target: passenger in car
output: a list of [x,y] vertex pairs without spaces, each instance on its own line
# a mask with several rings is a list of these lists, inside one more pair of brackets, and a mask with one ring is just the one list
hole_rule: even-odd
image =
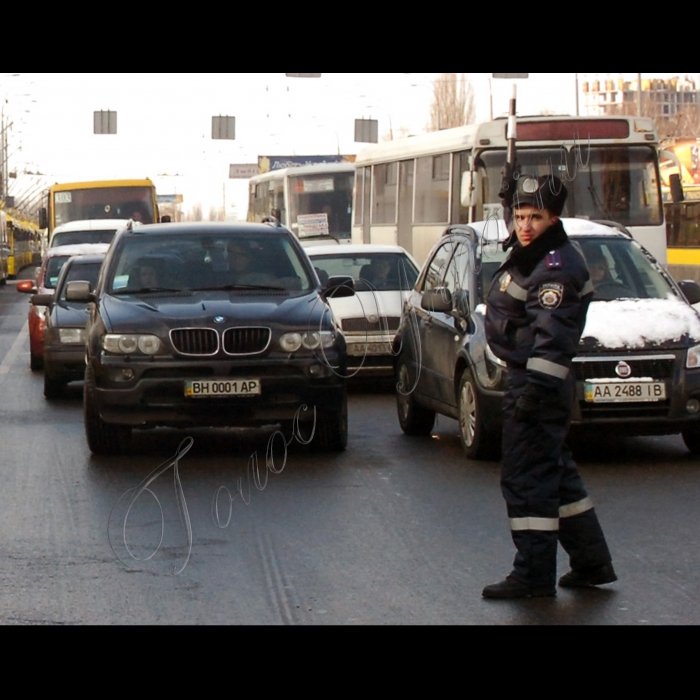
[[236,241],[231,241],[227,247],[228,253],[228,283],[234,285],[269,285],[275,281],[275,276],[269,273],[255,270],[252,263],[252,253],[249,246],[242,242]]
[[584,253],[595,290],[595,299],[600,300],[611,300],[627,296],[631,296],[631,293],[624,284],[614,278],[611,274],[609,264],[607,258],[599,247],[589,247]]

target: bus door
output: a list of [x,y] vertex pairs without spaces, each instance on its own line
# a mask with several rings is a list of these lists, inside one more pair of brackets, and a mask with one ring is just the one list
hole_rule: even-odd
[[413,210],[414,188],[414,178],[415,160],[407,160],[399,163],[399,184],[398,201],[397,224],[397,237],[398,245],[409,251],[413,251]]

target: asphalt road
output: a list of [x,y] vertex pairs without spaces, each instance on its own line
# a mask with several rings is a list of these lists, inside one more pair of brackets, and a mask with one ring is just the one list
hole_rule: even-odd
[[[272,448],[274,466],[267,468],[268,435],[231,431],[157,431],[138,433],[127,456],[101,459],[91,456],[84,437],[80,383],[71,386],[63,400],[51,402],[44,400],[42,374],[30,372],[26,318],[28,297],[16,293],[11,284],[0,290],[0,549],[0,624],[40,625],[152,624],[169,625],[691,625],[700,623],[700,515],[697,507],[700,467],[677,436],[588,442],[574,445],[577,458],[609,541],[620,581],[597,591],[561,591],[556,599],[485,601],[480,589],[508,574],[514,554],[499,485],[499,464],[466,461],[458,441],[456,422],[440,418],[432,438],[406,438],[399,429],[391,387],[366,382],[350,391],[350,448],[340,455],[318,453],[292,444],[286,453],[279,439]],[[159,473],[125,516],[129,499],[160,468]],[[568,569],[561,551],[560,574]],[[218,525],[212,509],[218,503]]]

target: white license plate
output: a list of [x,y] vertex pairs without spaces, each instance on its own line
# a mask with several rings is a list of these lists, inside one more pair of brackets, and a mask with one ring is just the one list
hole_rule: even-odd
[[366,344],[348,344],[348,355],[355,357],[372,356],[388,354],[391,352],[389,345],[384,343],[372,343]]
[[666,387],[664,382],[611,382],[607,383],[585,383],[585,394],[586,402],[592,403],[650,402],[666,400]]
[[259,379],[239,379],[237,380],[215,380],[187,381],[185,384],[185,396],[188,398],[202,398],[244,396],[254,396],[261,395],[261,384]]

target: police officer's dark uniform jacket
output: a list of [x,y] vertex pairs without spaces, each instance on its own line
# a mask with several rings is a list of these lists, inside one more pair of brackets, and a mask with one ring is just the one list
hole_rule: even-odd
[[575,382],[572,371],[572,365],[585,324],[587,310],[593,295],[593,287],[583,256],[569,240],[561,222],[557,222],[525,247],[516,241],[509,257],[495,275],[487,297],[486,331],[489,344],[495,355],[507,363],[507,392],[504,403],[502,491],[506,501],[513,539],[517,549],[512,578],[544,592],[555,591],[557,541],[567,550],[573,571],[593,570],[610,563],[611,558],[592,504],[565,443],[570,421]]

